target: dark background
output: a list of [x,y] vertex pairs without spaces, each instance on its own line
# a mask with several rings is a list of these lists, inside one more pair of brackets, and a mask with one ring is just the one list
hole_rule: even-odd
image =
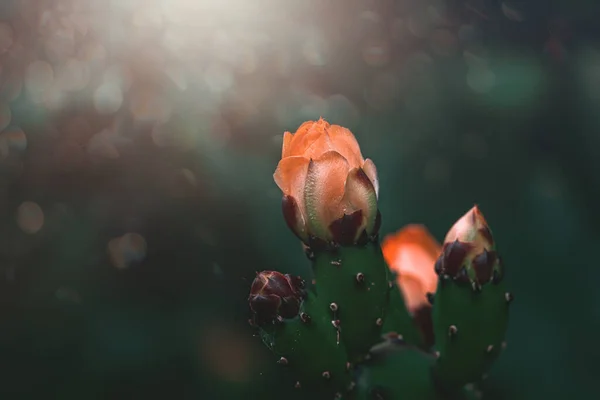
[[[533,399],[596,398],[600,392],[594,378],[600,374],[600,299],[596,263],[600,218],[600,49],[597,33],[600,8],[594,0],[541,1],[441,0],[232,1],[148,0],[12,1],[0,3],[0,324],[0,391],[2,398],[111,399],[146,399],[309,398],[295,392],[248,325],[247,294],[256,270],[273,269],[307,275],[309,266],[296,239],[287,229],[280,213],[280,192],[271,178],[281,153],[281,133],[320,116],[353,130],[365,156],[374,159],[379,171],[384,234],[411,222],[425,223],[440,241],[451,224],[477,202],[491,226],[508,269],[507,280],[515,296],[506,350],[485,383],[485,399]],[[140,235],[129,245],[118,239],[128,232]]]

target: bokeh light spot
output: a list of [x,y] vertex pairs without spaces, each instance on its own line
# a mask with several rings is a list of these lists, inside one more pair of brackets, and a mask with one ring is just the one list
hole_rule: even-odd
[[15,127],[10,127],[0,133],[0,158],[7,157],[14,150],[21,153],[26,150],[27,146],[27,139],[25,134],[21,128]]
[[93,99],[95,109],[101,114],[110,114],[114,113],[120,109],[123,102],[123,94],[120,87],[116,83],[110,82],[105,82],[96,88],[94,92]]
[[107,248],[110,260],[114,267],[118,269],[125,269],[133,265],[141,262],[145,259],[147,250],[147,243],[143,236],[137,233],[126,233],[123,236],[111,239],[108,244]]
[[31,201],[25,201],[18,207],[17,212],[17,223],[20,229],[24,232],[28,234],[34,234],[41,230],[44,224],[44,215],[43,211],[40,206],[36,203]]
[[496,76],[492,70],[486,67],[473,67],[475,68],[470,68],[467,74],[467,84],[474,92],[482,94],[487,93],[494,88],[496,81]]
[[38,101],[42,99],[38,95],[43,95],[44,91],[50,88],[54,79],[54,71],[52,67],[48,62],[41,60],[31,62],[25,71],[25,86],[28,91],[33,94],[35,99]]
[[366,44],[363,49],[363,58],[367,64],[367,65],[376,67],[385,65],[389,62],[390,58],[390,50],[389,45],[386,41],[382,40],[375,40]]
[[68,58],[61,66],[57,68],[57,79],[59,88],[64,91],[78,91],[84,89],[88,84],[90,80],[90,72],[88,66],[83,62],[74,58]]
[[252,342],[248,340],[246,336],[242,335],[234,329],[218,324],[212,324],[206,327],[200,340],[200,358],[203,364],[216,374],[219,378],[229,382],[245,382],[251,379],[252,372],[256,366],[257,357],[254,354]]
[[87,146],[87,150],[89,154],[95,156],[103,158],[114,159],[119,158],[120,154],[117,148],[111,139],[112,134],[109,130],[104,130],[98,133],[97,133],[91,137]]

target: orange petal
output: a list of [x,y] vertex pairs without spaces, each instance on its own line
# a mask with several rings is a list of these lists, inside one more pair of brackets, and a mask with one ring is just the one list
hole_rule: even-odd
[[362,168],[371,181],[375,190],[378,199],[379,189],[379,184],[376,167],[374,163],[371,159],[366,159],[362,167]]
[[294,197],[298,204],[299,209],[304,210],[304,191],[308,169],[309,160],[303,157],[297,156],[284,158],[280,161],[273,176],[276,183],[285,195]]
[[328,130],[330,136],[335,150],[347,159],[351,168],[361,167],[363,164],[363,159],[358,142],[350,130],[338,125],[331,125]]
[[328,134],[327,131],[323,131],[313,142],[308,145],[303,154],[303,156],[309,159],[317,159],[321,157],[326,152],[335,150],[332,145],[332,143]]
[[399,285],[402,292],[405,303],[409,312],[413,313],[414,312],[421,307],[429,304],[426,295],[427,291],[423,287],[418,279],[414,279],[410,277],[399,276],[397,279]]
[[291,141],[293,137],[292,133],[285,131],[283,137],[282,152],[282,156],[280,157],[284,158],[287,157],[287,156],[289,152]]
[[292,138],[289,145],[289,151],[287,156],[297,156],[304,155],[305,151],[322,135],[329,126],[327,122],[321,119],[321,120],[315,122],[313,121],[309,121],[302,124]]
[[423,225],[418,225],[415,224],[406,226],[396,233],[388,236],[383,240],[382,249],[385,259],[390,269],[398,273],[402,280],[404,277],[418,280],[426,291],[435,292],[438,278],[434,270],[434,265],[441,252],[441,246]]
[[367,232],[371,232],[374,224],[377,212],[377,196],[374,188],[369,178],[363,170],[359,168],[354,168],[349,173],[346,181],[344,198],[342,202],[343,212],[349,214],[358,210],[362,210],[366,225]]
[[308,168],[308,172],[306,180],[305,203],[307,217],[307,221],[312,233],[321,238],[326,239],[329,237],[327,228],[333,221],[342,216],[341,201],[344,194],[345,185],[349,169],[346,159],[338,153],[334,151],[330,151],[325,153],[319,158],[310,162]]

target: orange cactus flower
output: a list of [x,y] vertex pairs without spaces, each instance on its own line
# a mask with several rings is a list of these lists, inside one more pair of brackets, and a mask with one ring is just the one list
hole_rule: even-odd
[[483,215],[477,206],[474,206],[453,225],[447,234],[444,241],[442,254],[436,262],[435,269],[438,274],[442,274],[463,282],[471,282],[474,288],[491,280],[501,279],[502,271],[501,263],[497,254],[492,233]]
[[397,282],[402,292],[407,307],[410,312],[414,313],[424,306],[429,306],[426,293],[435,293],[438,281],[438,277],[434,269],[434,264],[441,253],[442,247],[423,225],[412,224],[406,226],[394,234],[387,235],[382,242],[382,249],[384,257],[390,269],[397,273]]
[[354,244],[362,237],[375,234],[378,228],[378,183],[376,167],[371,160],[363,158],[359,145],[350,130],[338,125],[331,125],[322,118],[317,121],[309,121],[302,124],[295,133],[285,132],[283,138],[282,155],[274,175],[274,180],[283,193],[283,208],[284,216],[289,227],[305,244],[315,237],[324,241],[333,241],[339,244]]

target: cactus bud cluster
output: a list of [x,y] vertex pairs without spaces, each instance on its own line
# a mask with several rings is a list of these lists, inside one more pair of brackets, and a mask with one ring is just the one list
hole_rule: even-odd
[[363,399],[472,399],[476,382],[485,375],[502,349],[508,320],[508,306],[513,296],[504,290],[504,270],[491,230],[479,209],[475,206],[453,225],[441,246],[423,225],[409,225],[385,239],[381,248],[377,239],[382,217],[377,206],[379,186],[374,162],[363,157],[355,137],[349,130],[320,120],[303,123],[294,135],[286,131],[283,140],[282,157],[273,176],[283,193],[282,208],[286,224],[300,240],[312,265],[313,284],[309,289],[302,278],[273,271],[258,272],[252,284],[248,300],[252,316],[251,322],[258,330],[263,341],[276,357],[277,363],[295,374],[293,387],[320,391],[335,399],[348,398]]

